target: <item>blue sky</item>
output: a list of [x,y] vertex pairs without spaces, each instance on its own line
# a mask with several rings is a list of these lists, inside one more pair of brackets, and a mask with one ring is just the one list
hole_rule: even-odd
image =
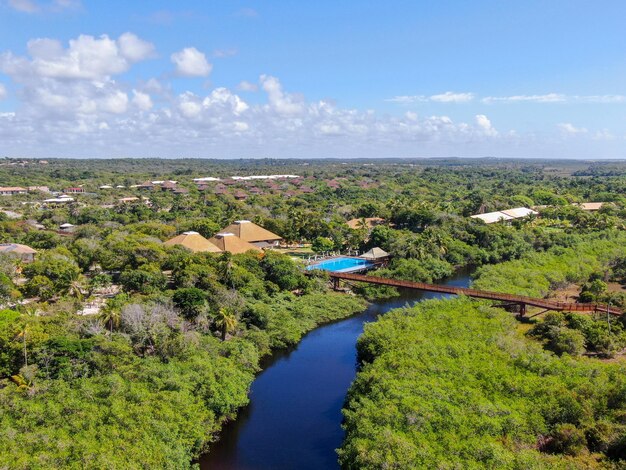
[[506,156],[597,158],[626,158],[626,3],[618,1],[516,2],[488,1],[266,1],[262,2],[214,1],[144,2],[57,0],[0,0],[0,155],[63,156],[333,157]]

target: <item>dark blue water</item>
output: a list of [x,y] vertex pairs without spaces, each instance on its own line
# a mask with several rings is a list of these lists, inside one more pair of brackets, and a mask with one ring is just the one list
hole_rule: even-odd
[[[264,365],[264,371],[259,374],[252,386],[249,405],[241,411],[236,420],[223,429],[220,439],[200,461],[201,469],[237,469],[246,470],[269,469],[339,469],[335,449],[341,446],[344,434],[341,428],[342,415],[341,411],[347,391],[356,374],[356,343],[365,322],[375,321],[378,316],[390,310],[430,298],[440,298],[441,294],[405,290],[397,298],[374,302],[361,314],[317,328],[304,337],[295,349],[276,353]],[[441,284],[465,287],[469,286],[469,273],[461,272]]]

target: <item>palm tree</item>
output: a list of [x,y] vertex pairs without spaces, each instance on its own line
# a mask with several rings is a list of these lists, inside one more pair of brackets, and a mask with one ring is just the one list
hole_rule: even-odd
[[106,306],[100,311],[99,318],[103,325],[104,325],[110,329],[111,335],[114,327],[118,328],[121,320],[121,312],[119,309]]
[[224,252],[220,258],[220,263],[218,269],[218,273],[222,282],[231,287],[232,287],[232,275],[234,266],[232,260],[232,255],[228,252]]
[[223,307],[219,309],[214,320],[215,325],[221,330],[221,338],[224,342],[228,333],[234,331],[238,325],[238,321],[236,315],[228,308]]

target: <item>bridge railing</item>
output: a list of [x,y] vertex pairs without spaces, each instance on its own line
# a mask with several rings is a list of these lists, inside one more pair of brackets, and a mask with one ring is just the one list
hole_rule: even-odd
[[525,296],[488,291],[462,287],[447,286],[425,283],[357,274],[329,272],[331,278],[378,284],[442,293],[457,295],[465,295],[470,297],[529,305],[550,310],[560,311],[605,312],[615,315],[622,315],[621,310],[614,307],[610,307],[604,304],[570,303],[552,301]]

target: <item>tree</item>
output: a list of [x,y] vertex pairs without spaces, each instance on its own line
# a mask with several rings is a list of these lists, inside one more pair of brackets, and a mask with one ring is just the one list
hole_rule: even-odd
[[175,305],[181,312],[184,317],[188,320],[194,320],[206,307],[206,294],[201,290],[195,287],[189,287],[187,288],[181,288],[176,290],[172,299]]
[[329,252],[334,248],[335,244],[332,240],[326,237],[318,237],[313,240],[312,246],[312,250],[317,253]]
[[232,310],[226,307],[219,308],[214,316],[214,323],[221,332],[221,337],[222,341],[225,341],[228,333],[234,331],[238,325],[238,321],[237,317]]

